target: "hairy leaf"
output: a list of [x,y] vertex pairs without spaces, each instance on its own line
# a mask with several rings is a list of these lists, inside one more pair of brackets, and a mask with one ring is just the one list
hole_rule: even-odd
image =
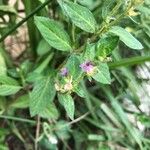
[[57,119],[59,117],[59,113],[56,107],[53,103],[49,103],[40,113],[39,115],[44,118],[53,119]]
[[92,76],[95,80],[101,83],[106,84],[110,84],[111,82],[110,74],[108,66],[106,63],[100,63],[100,64],[97,68],[97,73]]
[[75,109],[74,101],[71,96],[70,94],[58,94],[58,97],[59,101],[64,107],[67,113],[67,114],[72,121],[74,119],[74,115]]
[[83,55],[83,58],[86,62],[88,60],[89,61],[93,61],[95,57],[95,44],[94,43],[90,44],[88,43],[86,47],[85,51]]
[[78,4],[68,1],[66,1],[61,5],[60,5],[65,12],[66,15],[69,16],[69,17],[75,25],[82,29],[83,30],[87,32],[94,33],[96,29],[96,22],[94,17],[91,11],[87,8]]
[[99,56],[105,57],[110,54],[111,54],[111,53],[116,47],[118,43],[119,38],[116,36],[107,36],[102,38],[98,41],[97,46],[97,48],[96,55]]
[[64,30],[62,26],[57,22],[51,19],[50,19],[43,17],[37,17],[36,15],[35,19],[34,17],[35,23],[40,32],[45,40],[53,47],[59,50],[66,51],[70,51],[72,49],[70,45],[70,40],[68,35]]
[[28,108],[29,106],[29,96],[30,95],[27,94],[23,95],[17,98],[14,102],[14,104],[13,102],[10,106],[14,108]]
[[37,54],[41,56],[45,54],[51,50],[51,47],[43,38],[38,45],[37,50]]
[[30,112],[31,116],[33,116],[37,114],[41,114],[39,113],[42,112],[47,106],[47,105],[53,101],[56,91],[55,90],[53,81],[52,77],[43,77],[43,78],[36,82],[32,91],[30,94]]
[[0,75],[0,95],[2,96],[6,96],[14,94],[18,92],[21,88],[21,86],[19,86],[18,82],[12,78],[9,77],[4,75]]
[[75,55],[71,55],[73,56],[70,56],[67,62],[66,66],[67,70],[68,68],[69,74],[73,76],[73,79],[77,79],[81,74],[82,73],[80,67],[79,68],[80,62],[79,58]]
[[83,90],[81,85],[79,84],[78,86],[74,88],[74,92],[79,96],[83,98],[85,97],[85,93],[84,90]]
[[123,28],[118,26],[115,26],[111,28],[109,32],[113,33],[118,36],[119,36],[121,41],[129,47],[133,49],[137,49],[138,50],[143,49],[143,47],[141,43],[127,31]]

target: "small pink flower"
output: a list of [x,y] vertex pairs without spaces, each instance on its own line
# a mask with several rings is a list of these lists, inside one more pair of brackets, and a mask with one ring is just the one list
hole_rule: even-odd
[[93,74],[93,73],[95,69],[95,68],[90,61],[85,61],[87,62],[82,63],[80,66],[83,71],[84,72],[88,74],[89,75]]
[[67,68],[63,68],[60,70],[60,74],[63,76],[67,76],[68,75],[68,71]]

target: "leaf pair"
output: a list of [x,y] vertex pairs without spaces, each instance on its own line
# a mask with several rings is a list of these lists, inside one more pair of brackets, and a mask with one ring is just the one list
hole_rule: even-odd
[[95,61],[97,57],[98,58],[102,58],[101,57],[105,59],[107,56],[111,54],[113,50],[117,47],[119,39],[119,37],[118,36],[114,36],[107,34],[109,35],[104,35],[98,42],[89,44],[88,42],[87,45],[85,49],[85,53],[84,51],[82,58],[83,58],[83,60]]
[[107,34],[103,37],[97,42],[96,52],[96,56],[98,57],[101,56],[99,57],[104,57],[104,58],[108,56],[108,55],[112,53],[113,50],[117,47],[118,43],[119,39],[120,40],[126,45],[132,49],[136,49],[139,50],[143,48],[142,44],[128,32],[123,28],[118,26],[113,26],[109,31],[109,33],[113,33],[115,35],[111,35]]
[[[69,36],[65,30],[64,31],[63,26],[56,21],[43,17],[35,17],[35,23],[40,32],[45,40],[53,47],[59,50],[64,51],[71,51],[72,49],[71,42]],[[96,29],[96,22],[94,18],[92,13],[87,8],[71,2],[67,1],[63,2],[59,0],[60,1],[58,1],[61,7],[64,11],[67,16],[71,19],[74,24],[83,30],[87,32],[94,33]]]
[[[30,112],[31,116],[35,116],[37,114],[42,117],[47,118],[55,119],[58,118],[59,114],[56,108],[56,107],[53,102],[54,98],[54,97],[56,93],[54,86],[53,80],[49,77],[45,77],[47,78],[44,78],[35,83],[34,87],[31,93],[30,94],[30,102],[29,104],[30,108]],[[74,116],[75,107],[74,105],[74,101],[71,96],[72,95],[66,94],[60,94],[58,95],[59,101],[64,107],[66,111],[68,116],[73,120]]]

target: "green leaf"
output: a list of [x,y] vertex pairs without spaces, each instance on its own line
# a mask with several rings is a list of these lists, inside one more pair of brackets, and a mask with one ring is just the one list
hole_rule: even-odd
[[18,92],[21,88],[20,86],[8,85],[0,85],[0,94],[1,96],[5,96],[12,95]]
[[0,75],[6,75],[7,70],[6,65],[4,58],[1,53],[0,51]]
[[54,53],[49,54],[45,59],[44,59],[42,63],[38,65],[38,67],[33,71],[37,73],[42,73],[42,72],[47,66],[53,57]]
[[93,10],[95,7],[97,2],[95,0],[95,2],[92,0],[81,0],[83,1],[78,0],[78,4],[79,3],[82,5],[87,7],[91,10]]
[[35,19],[34,17],[35,23],[40,32],[45,40],[53,47],[59,50],[66,51],[70,51],[72,49],[70,45],[70,40],[68,35],[64,30],[62,26],[57,22],[51,19],[50,19],[43,17],[37,17],[36,15]]
[[12,95],[18,92],[21,88],[20,86],[8,85],[7,83],[6,85],[4,84],[2,85],[0,85],[0,94],[1,96],[5,96]]
[[[65,12],[66,15],[71,19],[74,24],[83,30],[87,32],[94,33],[96,29],[96,22],[94,17],[91,11],[87,8],[78,4],[68,1],[66,1],[62,3],[64,4],[62,5],[60,5]],[[63,2],[59,2],[62,0],[58,0],[59,3],[61,3]]]
[[29,82],[33,83],[42,79],[43,77],[43,75],[39,73],[35,72],[32,72],[28,74],[26,80],[28,82]]
[[150,14],[149,8],[142,5],[140,5],[136,7],[136,11],[137,10],[144,14],[145,15],[149,16]]
[[30,94],[30,102],[29,106],[30,108],[30,112],[31,116],[35,116],[36,114],[40,114],[47,106],[47,105],[53,101],[56,91],[55,92],[54,83],[52,77],[44,77],[42,78],[36,82],[32,91]]
[[40,112],[39,116],[41,116],[43,118],[53,119],[57,119],[59,117],[59,113],[56,107],[53,103],[48,103],[48,105]]
[[108,65],[105,63],[100,63],[98,67],[97,68],[97,73],[92,76],[92,78],[101,83],[106,84],[110,84],[111,82],[110,74]]
[[74,101],[71,96],[70,94],[58,94],[58,97],[59,101],[64,107],[67,113],[67,114],[72,121],[74,119],[74,115],[75,109]]
[[8,75],[9,75],[13,78],[19,78],[20,76],[19,72],[17,72],[19,71],[15,69],[17,68],[13,68],[11,69],[7,69],[7,71]]
[[93,61],[95,57],[95,43],[89,44],[88,42],[85,50],[85,51],[83,55],[83,58],[86,62],[88,60],[89,61]]
[[96,53],[97,51],[96,55],[99,57],[100,56],[105,58],[106,56],[107,58],[107,55],[111,54],[111,53],[116,47],[118,43],[119,38],[116,36],[108,36],[101,38],[97,43],[97,49]]
[[[20,64],[20,68],[18,72],[16,73],[21,74],[25,77],[26,77],[28,73],[32,70],[33,67],[33,63],[29,60],[27,59]],[[19,77],[20,77],[20,76],[19,75]]]
[[121,41],[129,47],[133,49],[137,49],[138,50],[143,49],[143,47],[141,43],[127,31],[123,28],[118,26],[115,26],[111,28],[109,32],[113,33],[118,36],[119,36]]
[[40,57],[41,56],[45,54],[51,50],[51,47],[43,38],[38,45],[37,49],[37,53]]
[[0,83],[3,84],[17,85],[19,85],[19,83],[14,79],[8,76],[2,75],[0,75]]
[[82,72],[79,66],[80,65],[80,61],[78,57],[75,55],[71,55],[68,60],[66,64],[66,65],[67,70],[68,68],[69,74],[73,76],[73,79],[77,79],[82,73]]
[[103,2],[103,6],[101,11],[102,11],[101,15],[104,20],[106,20],[106,18],[107,18],[109,14],[112,9],[112,5],[113,6],[115,1],[113,0],[109,1],[111,0],[106,0]]
[[83,98],[85,98],[85,92],[80,84],[78,86],[74,88],[74,92],[79,96]]
[[8,77],[9,76],[0,75],[0,95],[2,96],[6,96],[14,94],[18,92],[21,88],[18,84],[18,82],[12,78]]
[[26,95],[23,95],[16,99],[15,102],[10,105],[11,107],[16,108],[23,108],[21,109],[25,108],[28,108],[29,106],[29,99],[30,99],[28,94],[24,94]]
[[16,10],[14,10],[16,9],[12,7],[7,5],[0,5],[0,11],[5,12],[17,14]]

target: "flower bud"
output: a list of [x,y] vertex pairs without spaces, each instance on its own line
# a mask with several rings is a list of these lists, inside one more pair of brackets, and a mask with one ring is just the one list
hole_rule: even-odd
[[63,68],[60,70],[60,74],[65,77],[68,76],[68,72],[67,68]]

